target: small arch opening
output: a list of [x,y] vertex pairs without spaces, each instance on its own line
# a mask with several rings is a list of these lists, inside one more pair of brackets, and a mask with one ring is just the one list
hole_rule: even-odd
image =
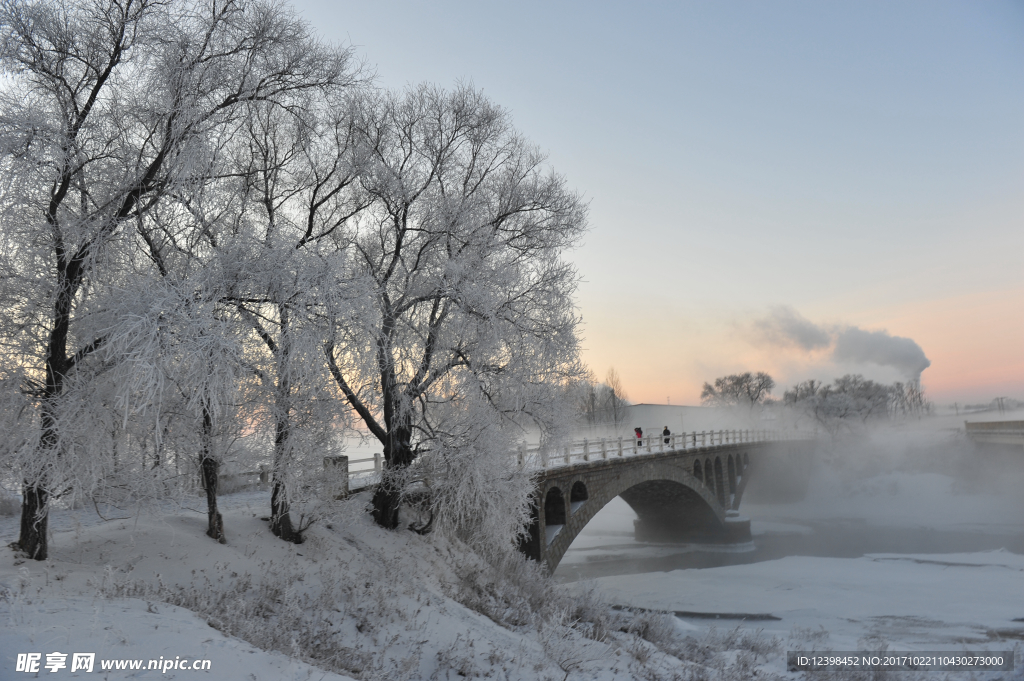
[[581,481],[577,481],[571,486],[570,497],[570,514],[574,514],[588,499],[588,492],[585,484]]
[[696,479],[702,483],[703,483],[703,472],[701,462],[698,460],[694,462],[693,470],[693,474]]
[[736,468],[733,456],[729,455],[727,462],[729,493],[734,494],[736,493],[737,485],[737,479]]
[[564,496],[561,490],[556,487],[549,489],[545,497],[544,508],[544,512],[546,531],[546,543],[550,544],[564,526],[566,522],[566,505]]

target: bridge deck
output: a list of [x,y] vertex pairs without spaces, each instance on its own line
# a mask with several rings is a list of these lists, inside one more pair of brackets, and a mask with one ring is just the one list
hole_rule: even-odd
[[[762,429],[734,429],[728,430],[683,432],[664,436],[660,434],[640,440],[631,437],[583,439],[552,446],[531,445],[521,444],[513,453],[520,463],[531,469],[545,470],[599,461],[663,455],[707,450],[711,448],[727,445],[813,439],[813,434],[794,431],[787,432]],[[377,484],[383,464],[382,455],[376,454],[371,458],[348,460],[349,489],[354,490]]]

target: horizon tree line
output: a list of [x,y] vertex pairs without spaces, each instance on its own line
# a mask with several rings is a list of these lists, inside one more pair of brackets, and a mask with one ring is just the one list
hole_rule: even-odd
[[931,405],[926,399],[918,381],[896,382],[888,385],[869,380],[858,374],[848,374],[835,379],[831,384],[812,379],[797,384],[784,392],[781,400],[770,397],[776,383],[767,372],[745,372],[716,378],[714,384],[704,383],[701,398],[704,406],[731,407],[744,407],[752,414],[755,409],[778,406],[799,412],[834,436],[851,423],[930,413]]

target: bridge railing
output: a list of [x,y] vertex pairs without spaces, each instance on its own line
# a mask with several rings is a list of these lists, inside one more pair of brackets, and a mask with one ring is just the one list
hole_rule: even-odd
[[[640,438],[630,437],[583,439],[555,445],[539,445],[533,446],[522,444],[513,452],[520,464],[532,468],[544,469],[572,465],[578,463],[629,457],[639,457],[667,452],[695,450],[725,445],[813,438],[812,434],[793,431],[780,431],[765,429],[722,429],[676,433],[665,436],[660,433]],[[348,460],[350,485],[354,489],[378,483],[384,462],[382,455],[378,453],[374,457]]]
[[552,446],[534,446],[520,445],[516,453],[520,464],[540,468],[546,468],[566,466],[576,463],[627,457],[635,457],[677,451],[695,450],[722,445],[776,441],[787,439],[807,439],[808,434],[795,432],[789,433],[765,429],[724,429],[709,431],[694,431],[681,433],[645,435],[641,438],[631,437],[584,439]]

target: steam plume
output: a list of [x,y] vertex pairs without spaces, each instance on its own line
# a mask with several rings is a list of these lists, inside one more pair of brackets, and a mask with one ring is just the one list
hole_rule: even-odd
[[779,306],[772,309],[769,315],[754,322],[754,326],[766,340],[774,344],[782,346],[795,346],[808,351],[829,346],[832,342],[832,337],[828,332],[805,318],[794,308],[787,306]]
[[921,374],[931,363],[919,345],[912,339],[891,335],[885,331],[867,331],[855,326],[843,326],[829,327],[818,325],[805,318],[794,308],[787,306],[778,306],[770,310],[769,314],[752,324],[759,341],[782,347],[794,347],[807,351],[832,348],[832,359],[837,362],[870,363],[895,369],[913,381],[918,381]]
[[884,331],[869,332],[856,327],[848,327],[837,333],[833,356],[837,361],[850,361],[860,363],[868,362],[880,365],[893,367],[915,381],[919,380],[921,373],[932,364],[919,345],[913,339],[890,335]]

